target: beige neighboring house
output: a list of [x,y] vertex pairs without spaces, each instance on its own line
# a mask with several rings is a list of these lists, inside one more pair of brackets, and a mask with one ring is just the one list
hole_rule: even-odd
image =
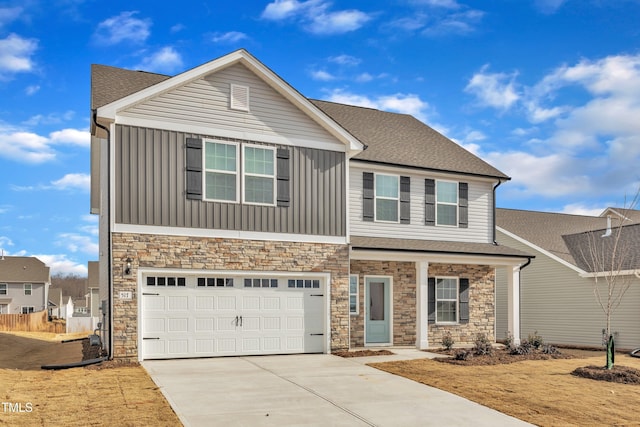
[[49,299],[48,303],[49,309],[49,316],[53,318],[63,318],[62,314],[64,311],[63,307],[64,303],[64,299],[62,293],[62,288],[50,288],[49,293]]
[[48,294],[51,281],[50,276],[50,268],[36,257],[0,256],[0,314],[13,314],[37,312],[48,309]]
[[100,310],[99,281],[99,261],[88,261],[87,293],[85,296],[86,300],[86,306],[91,317],[100,317],[102,314]]
[[[632,249],[626,253],[620,281],[629,281],[630,285],[619,308],[612,314],[612,330],[616,336],[616,347],[628,349],[640,347],[640,211],[636,210],[625,212],[626,218],[622,214],[622,210],[608,208],[599,217],[506,209],[496,209],[497,242],[536,255],[531,263],[521,270],[520,302],[520,336],[525,338],[536,330],[546,342],[564,345],[599,347],[603,345],[603,330],[606,325],[604,312],[598,303],[594,293],[596,276],[601,290],[606,291],[606,282],[602,277],[603,271],[593,271],[585,260],[584,254],[589,251],[589,241],[586,233],[590,232],[605,245],[610,245],[612,236],[606,237],[609,221],[615,226],[624,218],[624,227],[621,240]],[[506,278],[498,273],[496,286],[497,316],[497,338],[504,339],[509,329],[507,325],[507,299]]]

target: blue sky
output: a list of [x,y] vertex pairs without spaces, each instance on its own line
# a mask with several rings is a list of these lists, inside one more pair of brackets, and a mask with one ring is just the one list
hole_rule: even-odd
[[498,190],[498,206],[502,207],[598,215],[606,206],[623,205],[626,196],[633,196],[640,184],[640,0],[450,0],[332,1],[326,0],[208,1],[169,3],[80,0],[0,1],[0,247],[6,255],[38,256],[57,273],[86,274],[86,262],[98,257],[97,217],[89,214],[89,130],[90,64],[95,63],[174,75],[243,47],[307,97],[412,114],[513,177]]

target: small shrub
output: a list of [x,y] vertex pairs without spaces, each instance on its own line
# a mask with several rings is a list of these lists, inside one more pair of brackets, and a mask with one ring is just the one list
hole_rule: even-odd
[[535,351],[535,347],[532,345],[530,341],[526,340],[519,344],[521,345],[516,346],[511,349],[510,354],[515,355],[525,355],[533,353]]
[[454,354],[454,359],[457,360],[467,361],[473,357],[473,352],[469,350],[465,349],[458,349]]
[[555,346],[548,344],[544,344],[543,346],[542,344],[541,351],[542,353],[552,355],[561,354],[561,353]]
[[513,336],[510,331],[507,331],[505,335],[505,338],[504,343],[506,347],[508,350],[512,349],[514,345],[513,340]]
[[484,333],[480,333],[476,335],[476,339],[474,345],[474,351],[476,355],[491,355],[493,352],[493,348],[492,344]]
[[539,349],[544,345],[544,341],[541,335],[540,336],[536,330],[533,334],[529,334],[527,340],[535,349]]
[[450,332],[448,331],[447,331],[443,333],[442,342],[443,347],[447,350],[451,350],[454,344],[454,341],[452,336]]

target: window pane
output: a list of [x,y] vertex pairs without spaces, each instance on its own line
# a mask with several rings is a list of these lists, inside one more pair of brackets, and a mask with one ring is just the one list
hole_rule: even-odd
[[212,172],[206,172],[206,198],[209,199],[236,201],[236,175]]
[[273,178],[256,177],[252,176],[245,176],[245,202],[258,203],[273,204],[274,194],[274,187],[273,189],[274,182]]
[[354,294],[357,293],[358,287],[358,277],[356,276],[351,276],[350,279],[350,293]]
[[356,295],[351,295],[350,298],[350,312],[352,313],[356,313],[357,311],[357,302]]
[[458,185],[457,183],[437,181],[437,201],[447,203],[458,203],[457,195]]
[[399,181],[399,177],[395,176],[377,175],[375,176],[376,182],[376,197],[385,197],[398,198],[399,187],[398,186]]
[[395,200],[380,199],[376,199],[376,219],[384,221],[398,221],[398,202]]
[[457,205],[445,205],[437,204],[437,225],[450,225],[454,226],[457,225]]
[[457,322],[456,307],[456,301],[439,301],[437,304],[437,322]]
[[212,169],[235,172],[236,170],[236,145],[208,142],[205,144],[205,169]]
[[267,175],[274,176],[274,165],[273,150],[269,149],[264,149],[253,147],[245,147],[245,173]]

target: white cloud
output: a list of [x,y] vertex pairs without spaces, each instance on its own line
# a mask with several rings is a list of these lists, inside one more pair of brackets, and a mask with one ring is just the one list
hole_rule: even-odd
[[485,140],[487,137],[483,132],[476,130],[472,130],[467,133],[462,141],[463,143],[467,144],[479,141]]
[[18,18],[22,12],[23,9],[20,7],[0,7],[0,27],[8,24],[12,22]]
[[324,70],[316,70],[310,72],[312,79],[320,81],[331,81],[336,79],[336,77]]
[[588,206],[582,203],[574,203],[565,205],[561,211],[561,213],[589,216],[599,216],[608,206],[602,206],[596,207],[592,206]]
[[40,90],[40,86],[38,85],[30,85],[25,89],[25,93],[27,96],[31,96],[38,92]]
[[456,9],[461,7],[456,0],[412,0],[411,3],[419,5],[423,5],[432,7],[443,8]]
[[227,44],[232,44],[237,43],[243,40],[248,39],[248,37],[245,33],[234,31],[223,33],[214,33],[211,38],[214,43]]
[[365,83],[374,80],[374,76],[366,72],[365,72],[358,75],[355,80],[360,83]]
[[465,88],[465,92],[471,93],[476,96],[477,101],[480,105],[487,106],[502,110],[508,109],[521,98],[516,89],[515,80],[517,73],[508,74],[504,73],[487,73],[488,67],[486,64],[481,70],[472,77]]
[[79,189],[86,192],[90,191],[90,175],[86,174],[77,173],[65,174],[62,178],[51,182],[52,189],[60,190]]
[[176,50],[171,47],[165,47],[149,56],[144,58],[141,63],[134,68],[146,70],[147,71],[171,73],[183,67],[183,63],[181,55]]
[[12,160],[24,163],[39,164],[54,160],[57,154],[54,145],[68,144],[88,147],[90,139],[88,131],[72,129],[65,129],[50,133],[49,137],[45,137],[32,132],[28,132],[14,129],[10,127],[4,128],[0,127],[0,156]]
[[305,1],[289,0],[275,0],[266,6],[261,15],[262,19],[274,21],[279,21],[292,20],[302,26],[303,29],[314,34],[322,35],[341,34],[357,30],[367,23],[373,17],[365,12],[355,9],[335,11],[330,11],[331,3],[323,0],[309,0]]
[[453,13],[437,20],[425,28],[422,32],[423,35],[431,36],[458,35],[465,35],[474,32],[476,27],[480,22],[484,16],[484,12],[477,10],[469,10],[457,13]]
[[355,94],[338,89],[331,92],[328,97],[329,101],[351,105],[359,106],[404,114],[409,114],[426,123],[427,113],[431,109],[428,103],[421,100],[419,96],[414,94],[399,94],[380,96],[374,99],[364,95]]
[[333,56],[328,58],[328,61],[331,62],[341,65],[346,66],[356,66],[360,64],[361,63],[361,59],[349,55],[343,54],[341,55]]
[[65,275],[70,275],[87,276],[87,268],[86,264],[81,264],[69,259],[66,254],[37,254],[33,255],[50,267],[50,271],[52,275],[58,274]]
[[57,236],[61,240],[56,244],[66,247],[67,250],[74,253],[79,252],[89,254],[93,256],[98,256],[99,250],[98,242],[93,238],[89,236],[73,233],[62,233]]
[[16,73],[32,71],[34,67],[33,56],[38,47],[38,41],[35,39],[26,39],[12,33],[5,38],[0,40],[0,80],[5,80]]
[[94,39],[99,43],[105,45],[114,45],[125,42],[142,43],[150,36],[151,19],[139,19],[135,17],[138,11],[125,11],[116,16],[106,19],[99,24],[94,34]]
[[[14,246],[14,244],[12,240],[8,237],[4,236],[0,236],[0,248],[5,248],[9,246]],[[5,252],[5,255],[9,254]]]

